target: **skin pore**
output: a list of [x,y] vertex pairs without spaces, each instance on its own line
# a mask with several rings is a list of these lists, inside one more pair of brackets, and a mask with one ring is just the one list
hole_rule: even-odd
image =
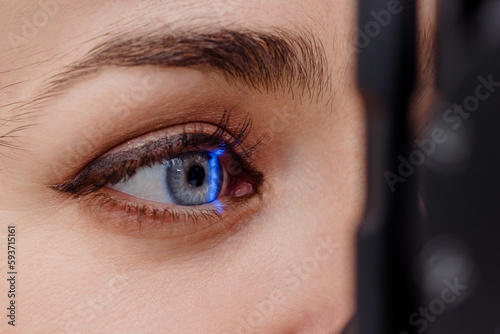
[[[240,0],[193,1],[189,0],[155,1],[48,1],[12,1],[1,0],[0,94],[0,215],[2,240],[6,240],[8,224],[17,226],[18,272],[18,319],[15,327],[24,333],[139,333],[340,333],[355,313],[355,238],[365,204],[365,151],[366,129],[364,107],[356,86],[356,57],[352,34],[356,26],[356,1]],[[70,183],[101,157],[186,132],[212,134],[223,125],[225,142],[230,142],[249,118],[252,124],[240,146],[233,150],[263,176],[261,181],[244,188],[251,174],[241,160],[231,167],[232,159],[227,153],[224,162],[234,183],[253,193],[246,196],[220,199],[222,207],[176,207],[171,214],[172,205],[150,202],[103,187],[98,193],[78,195],[57,190]],[[160,207],[162,215],[139,209],[137,204]],[[256,148],[247,158],[244,149]],[[4,320],[0,325],[1,330],[9,327]],[[0,303],[9,304],[4,293]],[[6,273],[6,260],[0,267]]]

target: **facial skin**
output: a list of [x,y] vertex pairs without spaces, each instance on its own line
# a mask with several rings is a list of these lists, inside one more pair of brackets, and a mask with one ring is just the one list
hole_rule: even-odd
[[[238,1],[71,1],[62,1],[45,23],[39,1],[1,1],[0,88],[0,214],[2,240],[6,240],[7,225],[17,225],[18,273],[18,318],[15,325],[22,333],[91,333],[106,332],[129,333],[340,333],[355,313],[355,236],[363,214],[365,198],[365,143],[366,137],[364,108],[356,86],[356,59],[351,34],[356,25],[356,2],[349,0],[327,1]],[[178,220],[141,218],[118,208],[105,205],[88,195],[75,196],[55,190],[52,186],[70,182],[89,164],[107,153],[126,149],[128,140],[153,140],[179,130],[179,124],[204,124],[208,131],[219,123],[225,109],[232,112],[226,131],[234,133],[249,114],[253,125],[242,147],[251,147],[263,138],[251,160],[264,179],[255,194],[223,207],[222,220],[199,219],[195,224],[183,214]],[[318,57],[326,57],[310,81],[275,74],[269,86],[258,72],[254,86],[213,66],[173,66],[153,64],[134,66],[116,58],[102,58],[96,71],[54,83],[69,66],[83,63],[96,46],[132,36],[212,36],[223,30],[277,35],[285,30],[289,36],[309,38]],[[39,23],[34,33],[26,35],[26,21]],[[132,202],[144,203],[144,199],[113,193]],[[305,57],[299,51],[297,59],[303,66]],[[194,213],[197,207],[180,208]],[[4,293],[1,305],[9,303]],[[220,199],[223,206],[232,199]],[[0,328],[8,328],[5,320]]]

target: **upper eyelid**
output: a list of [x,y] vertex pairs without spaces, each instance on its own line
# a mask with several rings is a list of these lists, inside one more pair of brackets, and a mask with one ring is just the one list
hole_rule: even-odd
[[[127,169],[127,175],[129,176],[133,174],[137,168],[142,166],[132,164],[138,159],[147,154],[152,155],[161,150],[162,154],[148,163],[154,163],[161,159],[167,158],[163,152],[168,151],[173,155],[173,144],[176,140],[172,138],[161,138],[154,141],[145,143],[144,145],[131,149],[119,152],[104,155],[96,159],[75,178],[68,182],[62,183],[52,186],[52,188],[58,191],[67,192],[80,195],[98,190],[110,182],[115,183],[120,181],[123,177],[118,175],[115,179],[107,177],[102,178],[103,174],[110,171],[114,166],[122,166],[128,162],[130,163]],[[87,186],[87,188],[83,193],[81,192],[82,186]],[[143,166],[148,164],[143,164]]]
[[[168,136],[143,143],[139,146],[131,149],[106,154],[98,158],[91,163],[76,177],[66,182],[51,186],[54,190],[70,193],[77,196],[95,192],[109,183],[113,184],[133,175],[138,168],[150,165],[169,157],[180,153],[189,147],[198,149],[202,145],[210,149],[217,150],[222,140],[225,144],[224,149],[228,151],[239,166],[253,177],[258,184],[262,183],[262,174],[255,169],[245,158],[249,158],[254,153],[262,138],[253,146],[243,150],[243,157],[235,153],[234,149],[245,141],[251,129],[252,123],[248,115],[237,128],[234,135],[228,133],[227,129],[231,112],[224,111],[221,121],[213,133],[202,133],[194,129],[193,133],[184,132],[175,136]],[[139,165],[138,160],[147,155],[151,161],[143,161]],[[115,173],[112,167],[120,167],[124,173]],[[223,140],[227,134],[231,137]]]

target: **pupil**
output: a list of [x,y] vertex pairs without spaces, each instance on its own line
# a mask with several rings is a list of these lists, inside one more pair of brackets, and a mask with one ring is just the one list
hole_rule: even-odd
[[200,187],[203,183],[205,176],[205,171],[203,167],[199,166],[194,166],[189,169],[189,170],[187,174],[187,179],[190,184],[195,187]]

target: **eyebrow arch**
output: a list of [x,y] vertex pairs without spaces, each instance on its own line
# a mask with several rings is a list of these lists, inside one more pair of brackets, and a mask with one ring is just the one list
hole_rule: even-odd
[[286,90],[293,94],[297,87],[303,95],[307,94],[310,98],[318,100],[331,89],[330,73],[325,50],[320,40],[311,33],[303,32],[299,33],[276,29],[271,33],[248,30],[239,30],[221,29],[214,32],[198,32],[188,31],[161,33],[157,31],[144,34],[124,34],[113,37],[96,46],[84,57],[66,68],[63,72],[52,77],[46,86],[45,93],[50,95],[68,86],[76,80],[110,66],[130,66],[153,65],[161,67],[186,67],[203,71],[210,70],[222,74],[227,81],[236,80],[256,90],[275,91]]

